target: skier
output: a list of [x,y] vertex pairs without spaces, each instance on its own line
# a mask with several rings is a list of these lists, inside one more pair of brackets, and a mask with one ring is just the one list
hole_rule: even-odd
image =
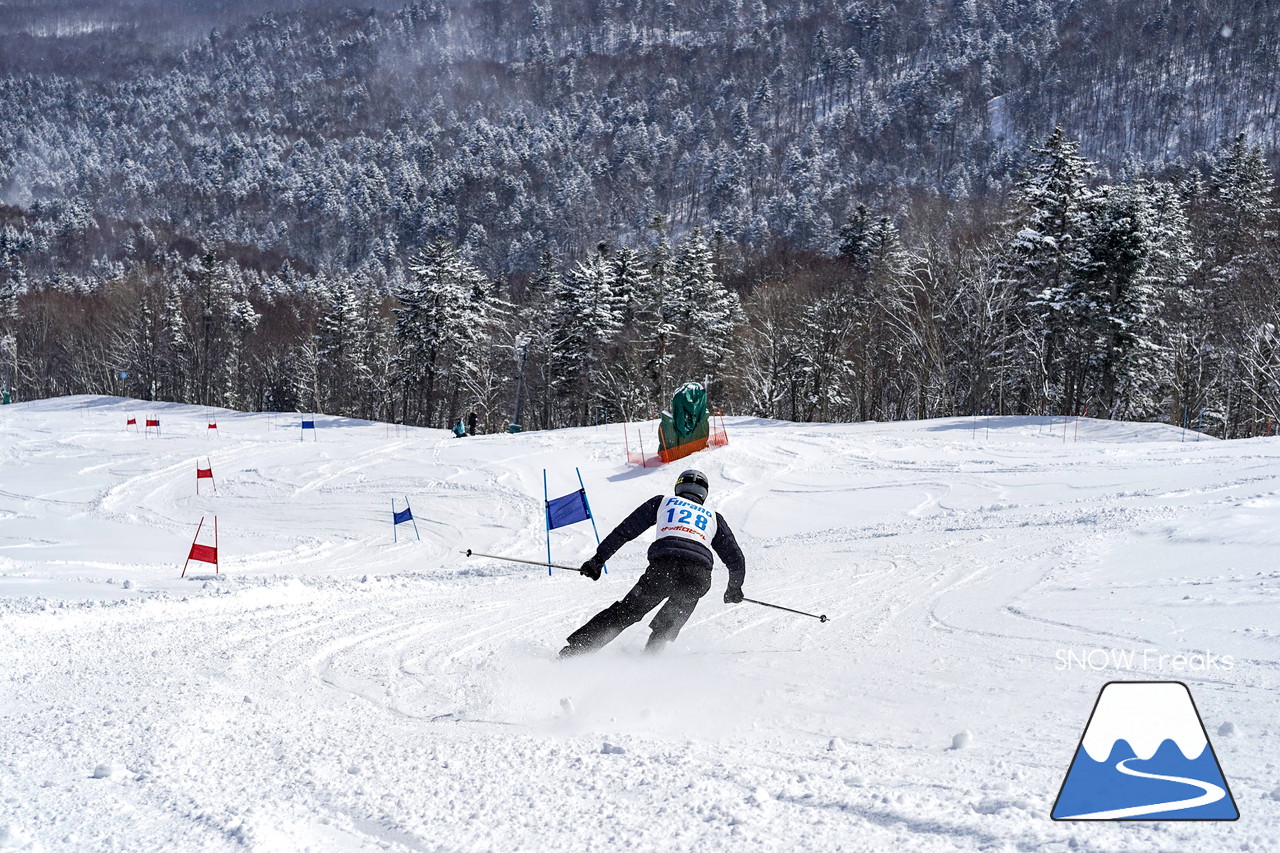
[[657,495],[640,505],[600,543],[594,555],[583,564],[579,571],[592,580],[599,580],[603,564],[626,543],[656,524],[658,536],[648,551],[649,567],[625,597],[606,608],[567,638],[568,643],[559,653],[562,659],[600,649],[665,599],[665,603],[650,623],[651,632],[645,651],[657,652],[674,640],[694,610],[699,599],[710,589],[714,550],[729,569],[729,582],[723,597],[726,603],[740,603],[743,599],[742,585],[745,577],[745,560],[730,528],[721,515],[703,506],[708,494],[708,480],[701,471],[687,470],[676,479],[673,496]]

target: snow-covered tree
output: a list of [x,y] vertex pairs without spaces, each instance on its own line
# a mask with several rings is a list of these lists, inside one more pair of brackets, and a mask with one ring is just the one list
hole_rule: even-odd
[[726,287],[716,273],[712,253],[701,231],[696,229],[677,249],[673,262],[671,278],[674,287],[673,314],[677,335],[681,338],[684,362],[680,366],[694,381],[713,380],[723,372],[743,316],[739,297]]
[[492,283],[449,242],[440,238],[416,254],[408,265],[409,274],[395,292],[396,336],[399,347],[397,361],[404,393],[403,404],[406,423],[445,425],[459,415],[460,396],[465,375],[477,369],[477,362],[492,333],[492,325],[501,306],[494,293]]
[[34,242],[29,234],[21,235],[11,226],[6,226],[0,233],[0,394],[12,390],[17,373],[18,353],[17,326],[19,298],[26,287],[26,270],[21,255],[31,250]]
[[839,255],[849,261],[860,276],[868,279],[878,277],[899,277],[906,271],[907,255],[903,248],[897,228],[888,216],[874,217],[865,205],[859,203],[839,233]]
[[1176,288],[1187,273],[1166,262],[1158,276],[1160,253],[1185,235],[1173,234],[1161,226],[1154,200],[1159,195],[1155,187],[1122,185],[1102,188],[1093,198],[1079,239],[1077,260],[1070,283],[1064,288],[1061,312],[1071,325],[1063,334],[1063,364],[1078,371],[1067,381],[1075,407],[1092,404],[1097,414],[1113,418],[1146,419],[1158,413],[1162,389],[1168,377],[1168,362],[1161,311],[1171,287]]
[[1023,340],[1006,380],[1010,383],[1008,396],[1034,412],[1045,401],[1051,406],[1073,408],[1081,402],[1066,391],[1067,374],[1074,368],[1063,361],[1063,337],[1071,333],[1073,303],[1068,296],[1075,284],[1075,272],[1079,262],[1078,247],[1094,195],[1087,182],[1094,172],[1092,165],[1078,154],[1078,143],[1068,140],[1062,128],[1056,127],[1043,147],[1032,147],[1033,162],[1016,185],[1013,196],[1018,209],[1012,224],[1013,234],[1002,260],[1002,272],[1019,295],[1022,309],[1015,318]]
[[648,384],[648,401],[653,411],[660,411],[665,399],[672,393],[672,380],[670,369],[676,354],[679,316],[678,292],[674,268],[674,253],[668,238],[669,223],[661,214],[652,217],[648,226],[657,234],[657,240],[649,254],[648,285],[642,300],[641,343],[645,357],[644,371]]
[[626,328],[635,322],[642,312],[646,298],[650,294],[651,280],[650,273],[639,253],[627,247],[619,247],[611,253],[607,263],[613,311],[620,328]]
[[163,297],[157,321],[156,398],[161,400],[182,401],[189,399],[190,385],[193,374],[191,335],[185,312],[180,279],[176,273],[167,273],[162,280]]
[[1247,145],[1245,134],[1241,133],[1215,157],[1209,183],[1212,190],[1212,213],[1217,234],[1221,242],[1220,254],[1253,243],[1261,237],[1272,236],[1269,220],[1276,210],[1272,200],[1275,184],[1261,147]]
[[1272,304],[1256,321],[1254,326],[1248,332],[1245,343],[1240,352],[1241,371],[1245,393],[1243,404],[1246,435],[1273,435],[1280,431],[1280,305]]
[[553,390],[574,422],[585,422],[585,410],[593,396],[591,386],[600,380],[608,349],[621,329],[621,306],[614,290],[609,246],[601,242],[594,251],[559,279],[548,306],[551,313],[547,320],[551,336],[551,347],[548,362]]
[[11,225],[6,225],[0,232],[0,333],[13,331],[12,325],[17,315],[17,300],[26,288],[27,272],[23,257],[34,249],[34,238],[28,233],[21,233]]
[[[362,392],[370,380],[370,371],[364,360],[366,353],[366,330],[368,303],[357,295],[350,282],[344,277],[332,283],[322,291],[323,304],[316,331],[316,345],[321,401],[319,408],[325,411],[353,415],[363,396]],[[362,290],[368,292],[367,284]]]

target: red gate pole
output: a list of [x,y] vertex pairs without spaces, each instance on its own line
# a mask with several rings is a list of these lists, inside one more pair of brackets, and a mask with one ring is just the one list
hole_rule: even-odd
[[215,493],[217,492],[216,481],[212,472],[211,461],[211,457],[206,457],[208,464],[208,468],[202,468],[197,461],[197,494],[200,494],[199,489],[199,480],[207,478],[211,480]]
[[[214,550],[215,552],[215,575],[220,574],[220,558],[217,554],[218,550],[218,531],[217,516],[215,515],[214,520],[215,542]],[[216,484],[215,486],[215,492],[216,490]]]
[[[195,537],[193,537],[193,546],[198,537],[199,533],[202,528],[204,517],[202,517],[197,530]],[[185,577],[185,572],[190,561],[190,550],[182,571],[181,577]],[[216,524],[216,516],[215,518],[215,526]]]

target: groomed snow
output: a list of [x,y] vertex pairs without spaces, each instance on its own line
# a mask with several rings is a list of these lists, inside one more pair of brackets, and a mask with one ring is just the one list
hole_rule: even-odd
[[[642,570],[645,542],[625,547],[598,584],[568,573],[462,556],[464,548],[535,559],[543,556],[542,469],[549,468],[553,496],[574,489],[579,465],[603,533],[645,498],[665,490],[683,464],[647,469],[625,465],[620,426],[455,439],[444,432],[317,417],[317,441],[299,441],[298,418],[217,411],[220,438],[208,437],[206,409],[76,396],[0,408],[0,850],[65,851],[1057,850],[1160,851],[1271,850],[1280,836],[1277,587],[1280,570],[1280,439],[1216,442],[1168,426],[1015,418],[824,426],[729,418],[730,446],[693,456],[748,557],[746,595],[831,617],[827,623],[756,606],[721,604],[724,570],[668,655],[643,657],[643,623],[595,657],[556,662],[565,635],[628,589]],[[1213,743],[1242,815],[1237,823],[1053,823],[1048,815],[1102,684],[1121,678],[1185,680],[1210,733],[1229,723],[1237,735]],[[200,517],[218,514],[222,574],[198,563],[177,577]],[[590,553],[590,528],[556,533],[555,558],[572,565]],[[410,498],[423,541],[405,524],[392,544],[391,501]],[[161,438],[124,431],[129,415],[161,417]],[[218,492],[195,496],[195,466],[209,456]]]

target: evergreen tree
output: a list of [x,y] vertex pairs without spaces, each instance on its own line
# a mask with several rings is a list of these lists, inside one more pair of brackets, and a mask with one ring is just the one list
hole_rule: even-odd
[[588,418],[587,408],[595,392],[591,386],[600,381],[608,347],[621,329],[619,300],[615,294],[607,244],[599,243],[595,251],[561,278],[551,300],[553,315],[549,324],[552,336],[549,369],[555,394],[573,423],[586,423]]
[[643,309],[643,304],[650,291],[650,274],[638,253],[630,248],[622,247],[613,252],[607,263],[611,296],[613,303],[613,313],[620,328],[626,328],[636,322]]
[[161,330],[153,303],[157,293],[144,282],[139,282],[131,294],[136,306],[129,327],[124,331],[112,357],[113,365],[127,375],[121,379],[125,395],[147,400],[155,400],[158,392],[160,337]]
[[600,374],[601,381],[593,388],[595,399],[609,412],[633,416],[650,410],[650,396],[648,364],[652,354],[647,343],[655,317],[652,301],[653,291],[649,266],[638,252],[625,246],[611,252],[608,262],[608,273],[615,317],[619,330],[608,347],[608,354]]
[[1193,173],[1181,185],[1180,194],[1189,201],[1189,228],[1194,237],[1189,253],[1195,258],[1187,282],[1169,306],[1173,380],[1169,414],[1171,422],[1179,423],[1192,412],[1205,411],[1205,427],[1225,436],[1264,432],[1267,425],[1241,404],[1252,397],[1252,381],[1242,369],[1252,340],[1256,340],[1258,318],[1280,299],[1280,286],[1275,275],[1276,213],[1270,197],[1274,181],[1259,150],[1239,135],[1213,155],[1205,182]]
[[32,248],[31,235],[21,235],[11,226],[6,226],[0,233],[0,395],[12,389],[17,375],[18,359],[17,329],[19,297],[26,288],[26,271],[20,255]]
[[176,275],[169,273],[163,280],[164,298],[158,323],[160,336],[157,345],[157,399],[181,402],[189,399],[193,352],[190,340],[190,332],[184,309],[179,281]]
[[457,416],[462,383],[468,371],[476,369],[478,357],[491,332],[490,326],[499,307],[487,278],[444,239],[437,240],[415,255],[408,265],[409,274],[396,291],[396,338],[400,349],[396,360],[401,376],[405,422],[446,425]]
[[522,342],[515,349],[516,360],[524,360],[524,380],[529,383],[525,399],[532,404],[529,408],[535,417],[523,417],[525,429],[533,422],[546,425],[551,423],[554,379],[550,366],[558,323],[556,300],[563,284],[553,253],[545,251],[540,254],[538,265],[528,282],[524,309],[516,312],[515,340]]
[[27,281],[27,273],[23,255],[32,251],[34,246],[34,241],[30,234],[20,233],[11,225],[6,225],[0,232],[0,334],[8,333],[12,335],[14,322],[17,318],[18,298],[25,290]]
[[[366,318],[369,307],[367,300],[362,303],[347,278],[341,278],[323,290],[323,299],[325,304],[316,329],[316,349],[322,410],[354,416],[363,397],[363,390],[370,378],[366,361]],[[368,286],[362,289],[368,293]]]
[[380,287],[368,286],[358,295],[362,325],[361,345],[356,360],[354,381],[357,387],[358,416],[368,419],[393,420],[395,415],[393,406],[394,396],[393,378],[394,322],[386,314],[386,295]]
[[1261,148],[1247,145],[1245,136],[1242,132],[1216,156],[1209,182],[1213,192],[1212,212],[1217,260],[1222,263],[1244,248],[1270,235],[1269,219],[1276,212],[1271,198],[1275,185]]
[[13,389],[17,373],[18,351],[16,334],[0,332],[0,394],[9,392]]
[[665,400],[674,390],[669,370],[676,353],[678,309],[677,291],[674,272],[674,254],[668,239],[668,222],[659,214],[652,217],[649,226],[657,235],[657,240],[649,256],[648,273],[648,286],[643,297],[642,344],[649,355],[643,368],[648,382],[648,402],[654,412],[661,410]]
[[1162,236],[1158,231],[1153,188],[1124,186],[1102,188],[1092,199],[1080,236],[1078,261],[1064,295],[1063,316],[1071,318],[1071,328],[1063,334],[1063,363],[1078,367],[1078,376],[1067,377],[1069,405],[1076,409],[1091,403],[1095,412],[1112,418],[1145,419],[1157,413],[1167,360],[1160,314],[1169,282],[1153,274]]
[[1245,391],[1246,435],[1274,435],[1280,428],[1280,305],[1272,304],[1248,332],[1245,345],[1241,353],[1241,372]]
[[725,287],[716,274],[712,253],[700,229],[696,230],[681,244],[673,261],[672,274],[675,290],[674,317],[677,333],[682,340],[684,360],[681,367],[688,372],[687,379],[711,381],[723,371],[742,317],[740,299]]
[[194,402],[204,405],[237,406],[243,385],[240,375],[244,341],[257,325],[259,318],[248,299],[237,293],[228,265],[212,251],[207,251],[195,265],[192,272],[194,292],[199,318],[194,330],[193,353]]
[[887,216],[873,218],[867,206],[859,204],[839,232],[840,242],[838,254],[849,261],[859,276],[865,279],[880,277],[896,278],[906,272],[907,258],[897,228]]
[[1079,374],[1080,365],[1068,361],[1063,352],[1063,338],[1071,333],[1075,319],[1069,294],[1075,283],[1074,275],[1079,262],[1078,245],[1094,194],[1086,182],[1093,173],[1092,165],[1078,155],[1078,143],[1068,140],[1061,127],[1055,128],[1044,146],[1031,148],[1035,159],[1016,186],[1013,195],[1019,210],[1013,222],[1014,233],[1007,248],[1002,271],[1018,293],[1021,310],[1014,317],[1023,338],[1008,378],[1010,396],[1027,410],[1037,411],[1042,402],[1069,411],[1081,403],[1073,394],[1068,398],[1068,376]]

